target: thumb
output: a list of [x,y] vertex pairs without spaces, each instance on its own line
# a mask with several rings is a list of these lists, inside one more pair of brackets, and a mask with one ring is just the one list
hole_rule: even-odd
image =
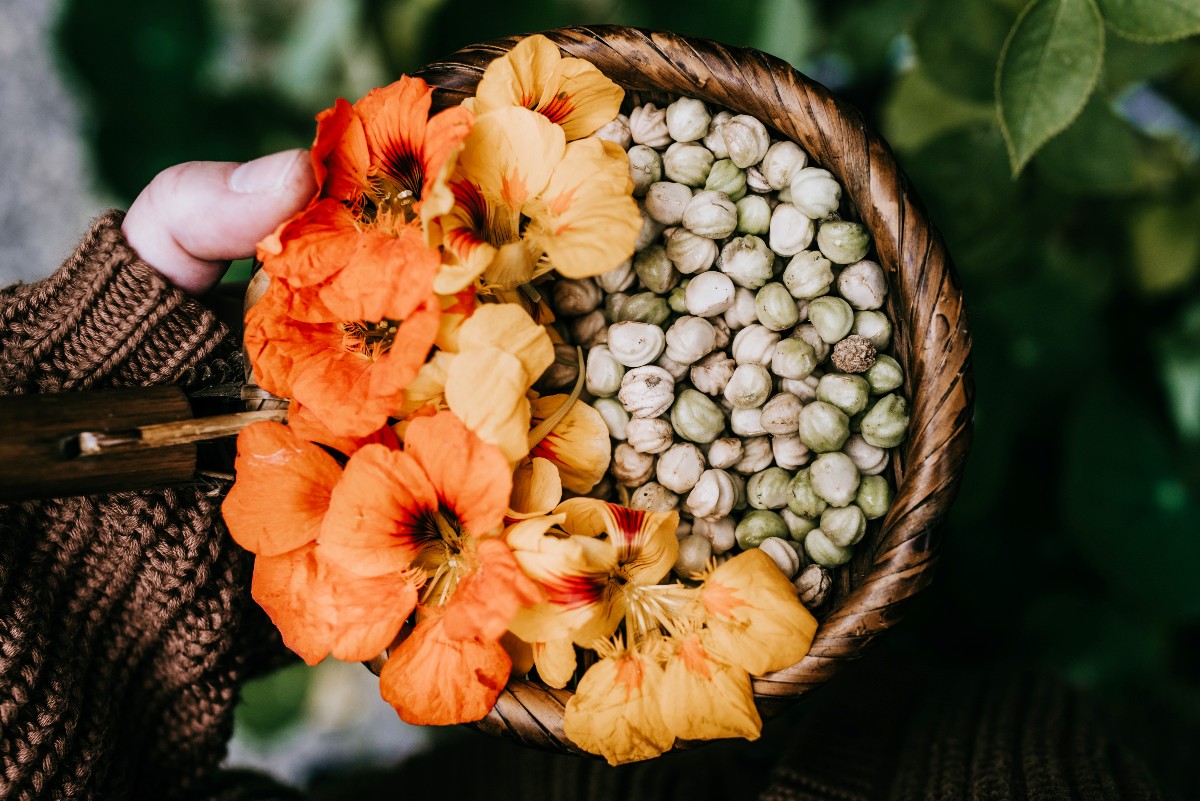
[[133,202],[122,225],[125,238],[139,256],[180,289],[194,295],[204,294],[218,282],[232,259],[251,257],[257,242],[305,206],[317,190],[306,150],[291,150],[269,155],[244,164],[224,162],[190,162],[171,167],[158,174]]

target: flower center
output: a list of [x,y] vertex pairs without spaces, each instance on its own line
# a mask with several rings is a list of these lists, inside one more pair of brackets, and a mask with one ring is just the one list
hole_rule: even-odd
[[427,511],[422,517],[418,536],[424,543],[414,564],[422,570],[428,578],[423,588],[419,603],[428,606],[442,606],[453,593],[461,580],[471,568],[471,557],[467,548],[469,536],[462,528],[455,514],[444,506],[435,511]]
[[682,619],[696,615],[695,604],[696,590],[679,584],[639,585],[627,580],[618,587],[625,600],[625,622],[631,648],[651,636],[656,636],[664,629],[668,630]]
[[391,348],[400,325],[400,321],[386,319],[378,322],[360,321],[350,321],[339,323],[338,327],[342,335],[342,349],[348,353],[361,355],[373,362],[378,360]]

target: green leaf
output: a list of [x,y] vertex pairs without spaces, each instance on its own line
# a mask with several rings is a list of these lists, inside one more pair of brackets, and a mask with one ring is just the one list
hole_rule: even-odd
[[1137,138],[1130,125],[1114,113],[1108,103],[1096,95],[1087,104],[1077,120],[1059,136],[1048,143],[1035,157],[1039,176],[1044,176],[1055,185],[1082,194],[1120,194],[1129,192],[1136,188],[1136,163],[1139,155]]
[[235,710],[235,723],[238,728],[259,739],[268,739],[300,721],[314,672],[304,664],[295,664],[271,674],[248,682],[243,686],[240,702]]
[[1017,175],[1041,146],[1072,123],[1082,110],[1098,81],[1103,60],[1104,34],[1103,22],[1093,0],[1033,0],[1016,21],[1004,46],[996,74],[996,94],[1001,126],[1008,149],[1013,175]]
[[1200,217],[1200,200],[1188,204],[1162,203],[1147,206],[1134,213],[1131,222],[1132,256],[1136,280],[1145,295],[1161,295],[1176,289],[1187,283],[1200,267],[1200,227],[1195,223]]
[[911,34],[919,63],[930,80],[945,91],[964,98],[984,102],[992,102],[995,66],[1016,12],[1005,9],[992,0],[928,0],[912,25]]
[[928,142],[950,131],[978,124],[988,125],[994,120],[995,110],[991,104],[969,101],[947,93],[929,77],[924,68],[917,68],[906,73],[899,78],[885,104],[883,112],[883,130],[890,144],[898,150],[916,151]]
[[1176,40],[1200,33],[1200,3],[1195,0],[1097,0],[1105,20],[1111,28],[1119,34],[1137,41],[1150,42],[1163,42]]

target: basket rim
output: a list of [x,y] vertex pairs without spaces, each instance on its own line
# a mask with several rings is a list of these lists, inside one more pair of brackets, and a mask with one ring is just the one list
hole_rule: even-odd
[[[887,312],[893,323],[893,352],[905,371],[904,394],[910,401],[912,418],[906,443],[892,452],[897,494],[871,548],[853,560],[850,591],[839,598],[820,626],[808,655],[791,667],[752,680],[757,703],[765,718],[821,684],[858,656],[872,640],[897,622],[901,604],[930,583],[941,543],[938,528],[955,496],[970,441],[974,392],[970,372],[971,340],[959,281],[944,243],[884,139],[868,127],[856,109],[779,58],[761,52],[668,32],[613,25],[583,25],[541,32],[568,56],[585,58],[625,89],[687,95],[735,112],[754,115],[805,149],[814,163],[834,174],[872,234],[876,253],[889,281]],[[513,678],[477,729],[547,750],[581,753],[562,733],[562,713],[572,694],[528,679]],[[414,73],[435,88],[435,107],[448,107],[472,95],[487,63],[509,51],[528,35],[516,35],[469,46]]]

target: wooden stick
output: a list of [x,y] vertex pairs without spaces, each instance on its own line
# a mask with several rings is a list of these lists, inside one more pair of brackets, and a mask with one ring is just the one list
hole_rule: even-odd
[[89,458],[112,453],[172,446],[193,443],[235,435],[251,424],[262,421],[283,422],[287,419],[287,409],[279,409],[238,413],[149,425],[117,431],[83,431],[78,436],[80,458]]

